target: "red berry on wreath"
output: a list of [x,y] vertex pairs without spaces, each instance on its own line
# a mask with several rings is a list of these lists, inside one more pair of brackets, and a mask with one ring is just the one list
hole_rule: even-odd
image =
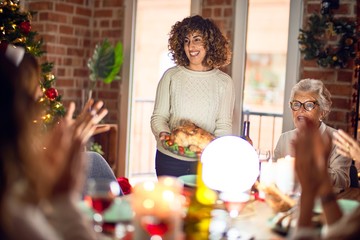
[[25,34],[28,34],[31,30],[31,26],[29,21],[23,21],[25,22],[21,22],[19,27],[21,31]]
[[349,46],[353,44],[354,42],[355,41],[351,38],[347,38],[345,41],[345,44]]
[[54,88],[48,88],[45,92],[45,94],[47,97],[48,98],[51,100],[55,100],[56,98],[57,96],[58,98],[58,93],[56,89]]

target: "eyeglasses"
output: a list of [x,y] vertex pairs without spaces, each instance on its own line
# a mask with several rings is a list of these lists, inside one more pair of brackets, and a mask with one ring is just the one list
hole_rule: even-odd
[[316,105],[319,105],[317,101],[307,101],[303,103],[299,102],[301,101],[293,100],[294,101],[290,102],[290,108],[294,111],[298,111],[301,107],[302,105],[306,111],[312,111],[314,109]]

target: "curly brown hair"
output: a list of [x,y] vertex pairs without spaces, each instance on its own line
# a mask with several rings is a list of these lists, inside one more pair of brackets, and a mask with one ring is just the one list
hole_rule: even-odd
[[205,19],[199,15],[195,15],[184,19],[175,23],[172,27],[169,35],[168,46],[172,59],[177,65],[184,66],[189,66],[189,61],[184,50],[184,42],[186,37],[190,34],[195,32],[201,34],[204,42],[204,47],[206,51],[206,55],[203,61],[204,66],[205,65],[213,68],[217,68],[225,66],[229,64],[231,59],[231,51],[229,46],[229,42],[227,39],[213,21],[209,19]]

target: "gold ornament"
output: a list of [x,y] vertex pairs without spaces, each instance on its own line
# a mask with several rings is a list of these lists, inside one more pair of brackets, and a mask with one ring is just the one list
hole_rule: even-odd
[[62,104],[59,102],[58,101],[55,105],[55,108],[58,109],[62,107]]
[[334,26],[333,22],[328,22],[327,25],[327,29],[325,30],[325,34],[327,38],[330,38],[332,36],[336,36],[336,32],[334,30]]
[[307,48],[307,45],[305,44],[299,44],[299,48],[302,52],[303,51]]
[[19,6],[17,2],[18,1],[9,1],[9,4],[12,11],[13,9],[13,11],[19,8]]
[[300,33],[302,34],[299,34],[298,39],[299,40],[304,40],[305,38],[304,34]]
[[26,42],[26,38],[24,37],[20,37],[22,38],[18,38],[14,40],[14,43],[25,43]]
[[45,75],[45,79],[48,81],[50,81],[54,79],[56,77],[51,73],[46,73]]
[[337,56],[334,55],[332,58],[332,59],[334,62],[338,60]]

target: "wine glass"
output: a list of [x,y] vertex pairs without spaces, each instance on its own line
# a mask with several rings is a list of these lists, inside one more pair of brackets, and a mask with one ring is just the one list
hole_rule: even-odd
[[239,235],[241,235],[240,231],[235,227],[235,221],[250,199],[250,193],[246,192],[224,192],[220,193],[219,197],[224,203],[225,208],[228,212],[230,217],[230,224],[228,229],[227,230],[227,235],[231,234],[233,238],[234,234],[238,237],[242,237]]
[[235,193],[227,192],[224,192],[220,193],[219,197],[224,203],[224,205],[229,214],[229,216],[233,219],[237,218],[242,209],[245,207],[250,198],[250,194],[248,193]]
[[261,165],[262,162],[266,162],[269,161],[270,157],[271,159],[271,154],[270,150],[257,149],[259,150],[257,150],[258,158]]
[[94,211],[93,219],[95,223],[94,228],[96,232],[103,232],[103,214],[111,205],[115,197],[120,194],[120,187],[117,181],[110,179],[106,179],[100,178],[98,179],[88,179],[87,184],[87,188],[86,193],[87,197],[91,200],[91,205]]
[[144,215],[146,216],[141,216],[140,223],[144,230],[151,236],[149,240],[162,240],[164,235],[168,232],[169,228],[169,221],[167,221],[154,215]]

